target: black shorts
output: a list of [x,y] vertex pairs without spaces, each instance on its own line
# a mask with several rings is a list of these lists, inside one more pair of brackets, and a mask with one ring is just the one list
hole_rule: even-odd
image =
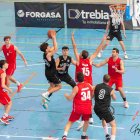
[[68,73],[64,74],[59,74],[58,72],[58,77],[59,77],[61,81],[65,82],[71,86],[71,87],[75,87],[76,85],[75,81],[74,81],[70,75]]
[[94,108],[94,111],[96,115],[100,118],[100,120],[104,119],[107,123],[109,123],[115,119],[115,118],[112,113],[110,109],[104,110],[100,110],[96,108]]
[[109,32],[108,37],[107,35],[107,40],[108,40],[112,41],[114,37],[116,37],[118,41],[123,41],[122,37],[121,32]]
[[52,73],[54,74],[50,73],[47,73],[45,70],[45,75],[49,83],[52,83],[56,85],[61,83],[61,81],[58,76],[57,73]]

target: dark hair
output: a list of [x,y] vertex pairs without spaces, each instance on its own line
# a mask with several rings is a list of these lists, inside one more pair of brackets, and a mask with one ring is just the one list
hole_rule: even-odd
[[0,67],[1,69],[6,62],[7,64],[7,61],[5,60],[0,60]]
[[11,39],[11,36],[5,36],[4,38],[4,42],[6,39]]
[[83,49],[82,54],[83,59],[86,59],[87,58],[89,54],[88,51],[84,50]]
[[110,81],[110,75],[106,74],[103,76],[103,80],[106,84],[107,83]]
[[77,74],[77,78],[78,82],[83,82],[84,80],[84,74],[82,72],[78,72]]
[[113,48],[113,50],[115,50],[119,55],[119,50],[117,48]]
[[69,47],[65,46],[64,47],[63,45],[62,50],[67,49],[69,50]]
[[46,52],[46,50],[49,44],[44,42],[44,44],[43,42],[40,46],[40,50],[43,52]]

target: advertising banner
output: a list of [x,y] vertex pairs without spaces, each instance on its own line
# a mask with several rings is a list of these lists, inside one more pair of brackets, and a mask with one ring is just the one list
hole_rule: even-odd
[[15,18],[16,26],[19,27],[43,27],[60,28],[64,27],[64,5],[59,3],[60,4],[54,3],[35,3],[31,2],[27,3],[23,2],[16,2],[14,3],[15,7]]

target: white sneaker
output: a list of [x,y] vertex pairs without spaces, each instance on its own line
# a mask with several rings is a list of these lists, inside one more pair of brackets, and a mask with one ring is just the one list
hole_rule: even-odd
[[89,124],[93,124],[94,122],[93,118],[90,118],[89,120]]
[[127,54],[124,54],[124,59],[128,59],[128,58]]
[[79,131],[83,128],[84,122],[85,121],[81,121],[77,129],[77,131]]
[[47,93],[42,93],[42,97],[44,98],[48,101],[50,101],[50,100]]
[[124,101],[124,108],[129,108],[129,105],[127,101]]
[[99,58],[101,58],[102,57],[102,53],[100,51],[97,56]]

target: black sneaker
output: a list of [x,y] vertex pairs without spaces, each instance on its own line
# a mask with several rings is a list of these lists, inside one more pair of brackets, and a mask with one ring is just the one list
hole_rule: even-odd
[[67,136],[64,135],[62,138],[62,140],[67,140]]
[[81,136],[81,140],[88,140],[88,136]]
[[111,140],[111,138],[109,134],[106,135],[106,140]]

